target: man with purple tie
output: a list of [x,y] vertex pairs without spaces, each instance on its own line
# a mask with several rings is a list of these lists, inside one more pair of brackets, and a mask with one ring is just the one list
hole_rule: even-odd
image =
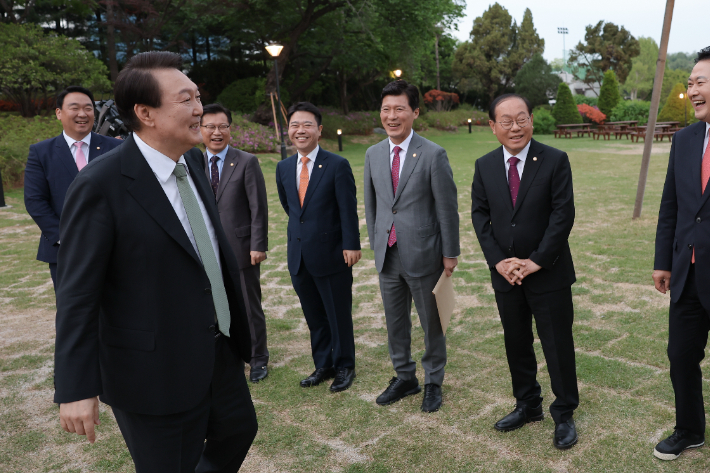
[[94,101],[92,93],[87,89],[77,86],[71,86],[60,92],[56,99],[56,116],[62,122],[63,131],[61,135],[30,146],[25,173],[24,196],[27,211],[39,226],[41,231],[37,260],[48,263],[53,283],[56,287],[57,252],[60,244],[59,237],[59,222],[67,189],[78,173],[88,162],[120,145],[123,141],[91,132],[94,124]]
[[575,275],[568,239],[575,217],[571,169],[567,154],[532,140],[533,124],[532,107],[527,99],[515,94],[505,94],[493,100],[489,112],[489,125],[502,146],[477,160],[472,188],[472,222],[491,273],[492,283],[504,331],[505,346],[516,402],[515,409],[495,424],[495,429],[506,432],[543,419],[541,388],[536,379],[537,363],[533,346],[532,315],[535,320],[550,375],[551,387],[556,398],[549,408],[556,425],[553,443],[557,449],[571,448],[578,441],[573,414],[579,402],[572,328],[574,314],[571,289]]

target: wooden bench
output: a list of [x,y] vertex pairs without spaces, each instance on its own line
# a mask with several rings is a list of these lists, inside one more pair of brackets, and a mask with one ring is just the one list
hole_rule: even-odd
[[592,134],[594,139],[598,140],[601,135],[605,140],[610,140],[611,132],[611,127],[603,125],[598,125],[597,129],[592,130]]
[[564,136],[565,137],[570,138],[572,137],[571,132],[567,129],[555,129],[554,132],[554,137],[556,138],[560,137],[560,138]]

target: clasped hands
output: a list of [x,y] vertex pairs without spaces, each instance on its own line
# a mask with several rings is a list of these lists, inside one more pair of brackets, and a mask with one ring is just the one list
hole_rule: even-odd
[[514,257],[503,260],[496,264],[496,270],[512,285],[516,284],[521,285],[524,278],[529,275],[536,272],[542,268],[530,259],[519,259]]

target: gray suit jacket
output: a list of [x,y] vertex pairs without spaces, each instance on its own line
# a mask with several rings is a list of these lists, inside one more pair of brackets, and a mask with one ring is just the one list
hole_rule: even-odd
[[[227,153],[217,190],[216,199],[222,225],[232,248],[237,258],[240,270],[251,266],[250,251],[258,251],[265,252],[268,248],[268,219],[267,196],[264,178],[258,160],[254,155],[235,149],[230,146]],[[208,162],[207,153],[204,153],[205,170],[209,182],[211,163]]]
[[443,256],[456,257],[460,254],[457,191],[446,152],[442,147],[414,133],[404,162],[396,195],[393,191],[389,158],[389,139],[385,140],[369,148],[366,154],[364,174],[364,189],[366,218],[371,249],[375,251],[375,262],[378,272],[382,271],[390,229],[394,222],[403,269],[412,277],[423,277],[441,269]]

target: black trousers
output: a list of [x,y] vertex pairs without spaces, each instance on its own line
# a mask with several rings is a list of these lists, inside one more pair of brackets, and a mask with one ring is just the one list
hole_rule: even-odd
[[710,328],[710,311],[702,306],[698,296],[695,273],[695,265],[691,264],[690,270],[681,296],[676,303],[671,302],[669,314],[669,341],[667,350],[670,363],[670,375],[675,395],[676,417],[676,429],[683,429],[701,435],[705,434],[705,416],[702,391],[702,376],[700,364],[704,357]]
[[237,472],[245,458],[257,432],[256,416],[243,371],[243,363],[237,361],[223,336],[217,338],[214,372],[210,388],[204,399],[190,411],[169,415],[150,415],[133,413],[114,408],[113,411],[135,465],[137,473],[178,473]]
[[260,283],[260,263],[240,270],[241,276],[241,286],[250,329],[252,350],[250,365],[251,369],[267,366],[269,358],[269,352],[267,346],[267,337],[265,315],[262,306],[262,295]]
[[499,312],[504,330],[504,338],[507,357],[512,379],[513,393],[518,403],[536,407],[542,401],[541,388],[536,379],[537,371],[537,361],[533,347],[532,316],[534,315],[538,334],[540,338],[550,377],[552,391],[556,397],[550,407],[550,414],[556,423],[561,423],[571,418],[579,403],[572,327],[574,315],[571,288],[540,294],[527,290],[524,282],[520,286],[516,285],[508,292],[495,292]]
[[56,284],[57,274],[57,263],[49,263],[49,267],[51,279],[52,279],[55,292],[56,294],[56,288],[57,282]]
[[310,331],[312,354],[316,369],[333,367],[351,369],[355,367],[355,348],[352,315],[352,285],[353,281],[352,268],[322,277],[313,276],[308,271],[302,260],[298,274],[291,276],[293,286],[300,300],[304,315]]

